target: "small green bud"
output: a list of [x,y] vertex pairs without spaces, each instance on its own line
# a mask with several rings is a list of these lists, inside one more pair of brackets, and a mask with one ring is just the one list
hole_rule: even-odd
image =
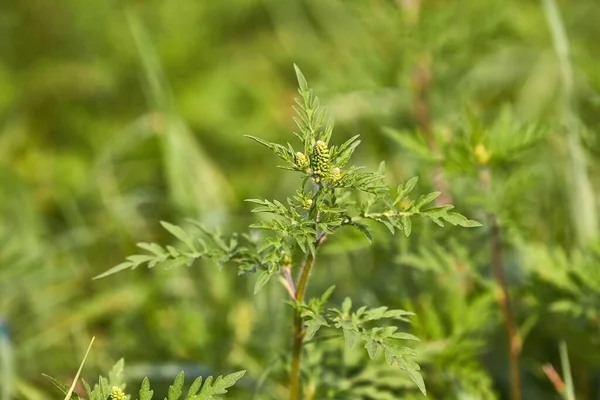
[[308,210],[312,207],[313,201],[312,199],[306,199],[306,200],[302,202],[302,207],[307,210]]
[[330,160],[328,147],[326,143],[320,140],[315,143],[311,159],[311,166],[313,173],[313,177],[316,182],[320,182],[323,178],[327,177],[329,170],[329,164]]
[[340,180],[341,178],[341,172],[340,168],[336,167],[334,167],[330,172],[330,174],[329,179],[334,183]]
[[284,266],[289,266],[291,264],[292,260],[289,254],[284,254],[281,261]]
[[295,162],[298,167],[303,170],[306,170],[309,166],[310,163],[307,157],[301,152],[297,152],[295,155]]
[[119,387],[115,386],[113,386],[110,394],[112,400],[124,400],[126,399],[126,395],[124,393]]

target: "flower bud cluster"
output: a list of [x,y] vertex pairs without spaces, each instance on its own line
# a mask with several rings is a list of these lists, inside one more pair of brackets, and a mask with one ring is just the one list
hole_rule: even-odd
[[327,145],[324,141],[318,140],[315,144],[309,159],[304,153],[298,151],[295,155],[295,163],[298,168],[312,175],[315,182],[319,183],[323,181],[327,181],[334,183],[341,179],[341,172],[340,168],[336,167],[331,168],[329,150]]
[[315,144],[310,162],[315,182],[319,183],[322,179],[327,177],[329,172],[330,165],[329,164],[330,160],[328,147],[326,143],[320,140],[315,143]]
[[310,163],[307,157],[301,152],[297,152],[295,155],[295,162],[298,167],[302,170],[306,171],[309,167]]
[[113,386],[111,390],[110,396],[112,400],[124,400],[126,399],[126,395],[124,393],[119,387],[115,386]]

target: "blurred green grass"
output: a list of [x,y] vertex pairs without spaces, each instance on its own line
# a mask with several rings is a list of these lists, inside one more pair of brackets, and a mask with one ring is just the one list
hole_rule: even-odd
[[[84,374],[107,369],[122,355],[130,365],[177,363],[198,365],[218,374],[244,367],[256,379],[288,344],[285,327],[290,317],[281,303],[285,294],[273,284],[253,299],[253,280],[238,279],[232,271],[216,273],[210,264],[170,271],[135,271],[97,282],[90,279],[131,254],[137,241],[170,241],[157,222],[190,217],[231,230],[245,229],[250,219],[244,197],[284,198],[298,183],[294,177],[273,167],[277,161],[243,137],[244,133],[284,142],[292,139],[292,101],[295,91],[292,63],[298,63],[321,98],[337,119],[336,142],[360,132],[363,140],[355,163],[373,166],[386,159],[391,184],[419,174],[422,190],[431,189],[433,164],[411,153],[382,132],[386,126],[418,138],[420,125],[414,109],[417,93],[415,71],[423,65],[430,77],[426,97],[431,123],[443,156],[453,198],[461,209],[492,209],[501,214],[507,231],[506,254],[517,288],[516,316],[524,321],[532,303],[552,290],[543,286],[530,293],[520,276],[525,256],[537,242],[572,253],[578,248],[577,225],[569,206],[579,195],[563,172],[570,167],[562,124],[560,66],[541,1],[366,1],[267,0],[102,2],[7,0],[0,5],[0,318],[8,327],[14,348],[17,398],[50,398],[50,386],[40,380],[42,371],[66,380],[74,373],[91,336],[98,336]],[[471,305],[472,293],[458,294],[447,286],[432,286],[431,278],[397,263],[398,253],[420,253],[439,241],[449,253],[451,232],[436,232],[420,223],[411,238],[380,239],[372,249],[350,234],[323,250],[328,253],[314,279],[318,283],[335,274],[337,300],[348,294],[370,305],[404,306],[424,315],[414,329],[458,357],[470,345],[467,365],[483,358],[484,367],[465,368],[452,379],[491,379],[498,394],[507,388],[503,352],[493,349],[504,340],[495,305]],[[597,207],[599,181],[600,75],[598,48],[600,5],[592,0],[557,1],[569,40],[574,77],[572,99],[575,129],[588,159],[582,173],[592,186],[592,211]],[[467,107],[489,127],[508,109],[511,120],[543,126],[549,132],[541,143],[510,165],[499,165],[496,203],[481,205],[471,175],[452,164],[452,147],[460,138],[460,125]],[[541,314],[524,348],[525,398],[551,398],[553,390],[534,364],[551,361],[558,365],[557,342],[562,339],[584,346],[570,349],[578,392],[591,397],[598,380],[597,331],[578,319],[569,327],[552,324],[552,315]],[[482,249],[486,235],[459,234],[465,243],[462,258],[489,285],[488,267]],[[463,330],[461,306],[477,317]],[[446,310],[434,300],[447,296],[456,307]],[[432,372],[433,387],[452,385]],[[276,399],[284,389],[272,382],[269,394]],[[466,328],[474,342],[457,340]],[[579,209],[578,219],[598,224]]]

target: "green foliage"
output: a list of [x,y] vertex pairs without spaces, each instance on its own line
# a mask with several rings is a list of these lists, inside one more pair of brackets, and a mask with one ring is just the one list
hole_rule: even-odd
[[380,348],[384,355],[386,363],[390,366],[396,364],[403,370],[407,372],[409,376],[423,394],[426,394],[425,384],[419,371],[420,365],[409,359],[417,353],[412,349],[400,344],[407,340],[418,341],[419,339],[413,335],[403,332],[397,332],[398,326],[371,327],[374,322],[389,320],[409,322],[407,317],[415,314],[401,310],[390,310],[385,306],[373,309],[363,306],[351,313],[352,302],[350,298],[345,299],[340,309],[330,307],[323,314],[320,309],[324,298],[328,297],[327,291],[317,303],[313,302],[312,306],[302,306],[302,315],[305,319],[306,331],[305,340],[311,340],[322,327],[334,328],[342,331],[347,346],[351,348],[356,344],[364,342],[364,347],[367,351],[370,358],[374,360]]
[[[372,240],[369,228],[362,222],[368,220],[383,223],[392,233],[402,229],[408,237],[412,230],[411,216],[421,215],[444,227],[444,221],[466,227],[476,227],[482,225],[452,211],[452,205],[424,208],[439,196],[439,191],[421,195],[416,201],[408,198],[418,181],[414,177],[404,185],[400,185],[393,196],[384,182],[383,163],[378,172],[364,172],[361,167],[347,165],[359,142],[356,135],[339,146],[329,146],[334,124],[295,65],[300,97],[296,99],[296,123],[301,133],[295,133],[305,152],[296,151],[290,143],[285,146],[254,137],[250,138],[265,146],[287,163],[285,168],[302,173],[302,183],[295,196],[287,198],[286,205],[277,200],[247,199],[257,205],[251,212],[269,214],[274,218],[250,225],[250,228],[271,231],[275,236],[262,237],[259,241],[253,241],[250,235],[238,235],[246,241],[241,245],[236,234],[227,239],[209,232],[196,222],[202,236],[189,234],[181,227],[165,222],[161,223],[182,245],[183,249],[151,243],[141,243],[137,245],[151,254],[129,256],[127,261],[96,277],[103,277],[144,264],[151,268],[158,265],[168,268],[183,265],[189,266],[198,258],[213,260],[220,266],[228,263],[237,264],[239,273],[261,271],[255,285],[254,293],[258,292],[273,275],[280,274],[290,255],[297,249],[314,259],[321,241],[345,226],[352,226]],[[388,319],[406,321],[406,317],[412,313],[382,307],[368,310],[365,306],[350,314],[351,300],[347,297],[340,311],[331,307],[325,315],[320,315],[318,309],[313,309],[310,313],[302,312],[300,317],[308,317],[306,339],[311,339],[321,326],[331,326],[342,330],[347,346],[352,347],[356,341],[363,341],[372,360],[380,347],[389,366],[395,363],[407,373],[422,393],[427,394],[418,365],[407,357],[415,355],[414,351],[397,343],[402,340],[419,340],[411,334],[398,332],[396,327],[367,327],[371,322]],[[301,300],[309,276],[302,273],[296,284],[301,292],[295,292],[294,283],[285,280],[288,290]],[[326,292],[317,303],[319,309],[331,292]],[[306,262],[302,268],[311,268],[312,261]]]
[[[224,376],[218,376],[214,381],[211,375],[203,381],[202,377],[196,378],[190,387],[186,395],[183,400],[220,400],[223,398],[216,395],[227,394],[227,389],[231,387],[244,375],[246,371],[241,371]],[[175,379],[173,384],[169,388],[167,400],[178,400],[183,392],[184,378],[184,374],[182,371]],[[151,399],[152,395],[147,380],[145,380],[140,391],[140,400]]]
[[[120,359],[113,367],[108,374],[107,378],[100,376],[98,382],[94,384],[93,389],[84,379],[82,381],[88,400],[128,400],[132,397],[124,393],[125,385],[123,380],[124,360]],[[246,371],[241,371],[223,376],[218,376],[215,380],[211,375],[205,379],[199,377],[194,380],[183,400],[221,400],[224,398],[219,396],[227,393],[229,388],[235,385],[236,382],[243,377]],[[183,371],[176,376],[173,382],[169,387],[168,394],[165,400],[179,400],[183,392],[185,377]],[[150,387],[150,383],[147,377],[142,382],[139,391],[139,400],[151,400],[153,396],[154,392]],[[68,390],[68,386],[49,376],[45,375],[62,393],[67,394]],[[76,399],[81,398],[74,392],[71,398]]]
[[[100,331],[104,345],[96,349],[100,367],[117,354],[141,364],[128,366],[136,380],[176,362],[204,370],[246,370],[261,383],[239,388],[239,399],[273,400],[287,397],[287,382],[281,349],[289,344],[289,309],[279,306],[289,293],[277,286],[285,276],[295,278],[305,256],[294,238],[285,238],[290,253],[266,250],[246,267],[257,272],[256,281],[210,269],[208,263],[240,269],[228,247],[212,257],[200,257],[156,222],[168,220],[181,227],[203,252],[197,238],[211,242],[198,226],[181,221],[190,216],[228,245],[234,231],[245,232],[251,223],[284,219],[274,214],[247,213],[245,198],[278,199],[289,209],[286,197],[298,197],[300,215],[312,207],[312,177],[301,191],[298,184],[311,165],[313,146],[303,141],[309,115],[295,116],[300,128],[293,125],[290,109],[296,89],[290,62],[299,62],[328,111],[321,121],[320,135],[335,118],[335,132],[327,142],[331,164],[333,151],[349,140],[352,158],[327,178],[336,183],[351,164],[369,166],[357,172],[377,171],[377,160],[386,159],[385,180],[389,185],[419,175],[413,202],[423,193],[443,192],[428,208],[451,204],[486,227],[475,231],[437,227],[426,218],[410,218],[410,235],[389,236],[379,222],[359,216],[370,193],[351,193],[357,204],[349,211],[359,224],[340,227],[319,246],[306,301],[335,282],[337,287],[324,311],[351,295],[355,303],[412,311],[411,324],[398,327],[420,338],[414,347],[430,399],[502,398],[508,395],[506,330],[497,301],[487,217],[494,214],[514,320],[522,348],[519,358],[522,398],[559,398],[541,367],[549,362],[564,379],[557,344],[568,344],[574,395],[579,399],[598,398],[598,291],[595,284],[600,158],[599,70],[597,61],[598,1],[554,1],[314,1],[234,0],[213,3],[190,0],[132,2],[120,8],[109,2],[52,2],[16,0],[2,3],[0,16],[0,183],[6,195],[0,197],[0,387],[3,397],[33,399],[59,397],[49,382],[40,381],[39,359],[55,377],[73,376],[71,355],[81,352],[90,335]],[[307,343],[302,369],[306,398],[321,399],[410,399],[423,397],[403,370],[388,367],[382,357],[371,360],[362,345],[349,350],[342,340],[330,340],[322,333],[336,328],[326,328]],[[130,254],[153,256],[154,252],[134,248],[136,242],[157,243],[166,254],[170,244],[180,255],[157,256],[156,269],[127,261],[123,268],[144,267],[110,280],[89,281]],[[285,170],[274,170],[263,145],[253,146],[242,134],[284,146],[288,162],[274,155]],[[253,249],[277,231],[253,228],[248,240],[238,234],[239,246]],[[166,387],[180,369],[150,376],[156,397],[167,397]],[[207,268],[163,269],[192,261]],[[300,141],[285,135],[295,129]]]

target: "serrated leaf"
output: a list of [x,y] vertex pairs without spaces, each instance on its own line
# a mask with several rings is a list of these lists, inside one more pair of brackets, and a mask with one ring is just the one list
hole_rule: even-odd
[[111,369],[108,374],[108,378],[111,385],[119,386],[122,384],[124,367],[124,358],[120,358],[114,365]]
[[178,400],[182,393],[183,385],[184,385],[185,377],[184,373],[182,370],[176,377],[172,385],[169,386],[167,398],[166,400]]
[[257,294],[262,288],[270,279],[271,277],[271,273],[270,275],[269,271],[265,270],[259,275],[255,284],[254,293],[255,294]]
[[364,320],[367,321],[374,320],[378,320],[384,317],[385,312],[388,310],[388,307],[384,306],[376,308],[375,308],[368,310],[365,314]]
[[305,322],[306,330],[304,340],[307,341],[311,340],[322,326],[324,326],[327,324],[321,319],[312,319]]
[[343,333],[346,345],[349,348],[353,348],[358,338],[358,333],[351,329],[343,327]]
[[219,397],[213,397],[213,396],[227,393],[227,389],[234,385],[238,380],[242,378],[246,371],[244,370],[237,372],[224,376],[220,376],[215,379],[213,384],[213,381],[212,377],[208,377],[205,382],[199,394],[200,395],[195,396],[195,400],[219,400]]
[[153,396],[154,392],[150,387],[150,383],[148,378],[146,377],[145,377],[142,382],[139,392],[139,400],[151,400]]
[[92,390],[90,386],[85,379],[81,379],[82,384],[86,393],[87,397],[88,400],[93,400],[92,397]]
[[200,376],[195,379],[189,389],[187,394],[185,398],[187,400],[193,398],[199,391],[201,387],[203,382],[203,378]]
[[374,359],[377,353],[378,347],[377,348],[377,343],[375,340],[371,339],[370,339],[366,341],[365,348],[366,348],[370,359]]

